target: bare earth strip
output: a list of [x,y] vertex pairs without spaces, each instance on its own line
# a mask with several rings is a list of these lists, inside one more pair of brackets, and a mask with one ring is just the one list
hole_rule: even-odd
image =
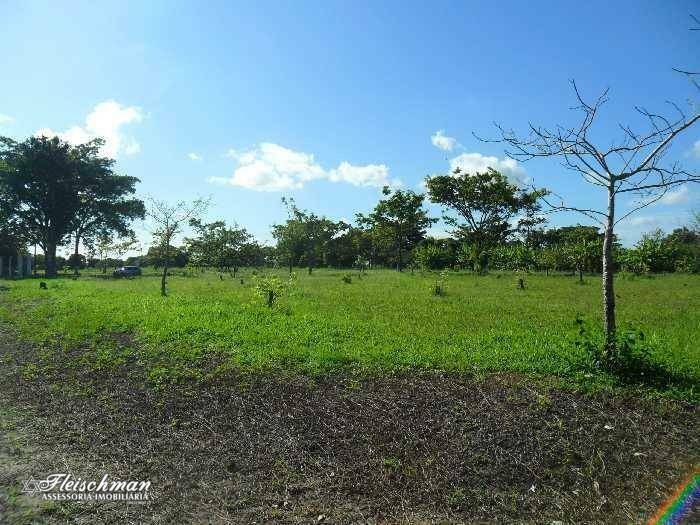
[[[551,387],[515,375],[493,375],[483,379],[459,375],[379,375],[362,378],[339,374],[315,379],[298,375],[240,374],[212,383],[189,383],[157,392],[146,386],[137,362],[103,374],[68,367],[72,356],[53,354],[51,367],[38,368],[37,348],[18,341],[9,328],[0,324],[0,523],[585,523],[643,523],[700,459],[700,416],[697,407],[675,401],[649,401],[609,395],[586,395]],[[148,505],[116,503],[53,504],[21,494],[22,480],[43,477],[58,471],[85,478],[150,479],[155,499]],[[700,508],[689,521],[700,518]]]

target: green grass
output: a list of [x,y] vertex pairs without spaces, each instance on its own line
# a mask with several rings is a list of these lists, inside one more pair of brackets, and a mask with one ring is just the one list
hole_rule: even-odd
[[[249,369],[279,369],[317,373],[342,368],[376,371],[412,368],[478,371],[509,371],[553,375],[585,381],[590,375],[587,357],[575,344],[575,317],[581,315],[597,327],[601,308],[600,277],[588,277],[582,286],[576,278],[564,276],[525,275],[526,289],[518,291],[514,274],[479,276],[468,273],[450,273],[444,297],[431,295],[430,286],[435,277],[376,270],[359,280],[355,271],[350,285],[341,280],[346,271],[318,270],[311,276],[300,270],[296,286],[270,309],[252,293],[250,271],[243,271],[244,285],[228,276],[222,281],[214,271],[189,277],[180,275],[169,278],[169,297],[161,297],[155,272],[130,281],[89,277],[48,281],[49,290],[40,290],[36,280],[4,282],[10,289],[0,293],[0,316],[15,325],[23,338],[42,343],[60,341],[65,348],[80,346],[92,348],[84,356],[92,367],[108,366],[125,358],[129,352],[110,340],[109,334],[126,332],[135,335],[138,354],[155,381],[181,374],[197,375],[212,354],[222,366]],[[633,326],[644,331],[654,361],[671,373],[699,381],[700,371],[700,276],[676,275],[616,279],[620,327]]]

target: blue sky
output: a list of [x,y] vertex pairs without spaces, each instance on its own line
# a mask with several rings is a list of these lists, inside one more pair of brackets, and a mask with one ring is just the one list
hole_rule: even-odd
[[[0,134],[22,138],[42,130],[80,142],[100,133],[108,138],[106,153],[117,157],[119,171],[140,178],[139,193],[173,201],[211,195],[213,202],[208,217],[239,222],[263,240],[269,240],[269,226],[285,217],[279,198],[292,195],[300,206],[339,220],[370,210],[384,182],[415,190],[426,175],[446,172],[454,162],[476,168],[491,164],[517,177],[555,190],[574,206],[603,207],[604,194],[563,170],[555,160],[520,164],[505,163],[502,145],[481,143],[471,134],[492,135],[494,120],[523,131],[529,121],[547,124],[576,122],[569,79],[575,79],[584,95],[593,96],[610,86],[610,98],[596,131],[603,145],[618,137],[617,122],[640,124],[633,114],[635,104],[663,111],[666,99],[683,105],[696,94],[688,81],[670,68],[699,66],[700,33],[687,31],[697,2],[588,2],[578,8],[564,2],[330,2],[326,1],[232,2],[41,2],[4,0],[0,22],[3,80],[0,84]],[[681,188],[662,203],[643,210],[620,226],[619,233],[627,244],[657,226],[668,230],[686,223],[690,209],[700,208],[700,186]],[[694,169],[700,168],[700,125],[682,137],[668,154]],[[584,217],[560,215],[551,218],[551,224],[586,222]]]

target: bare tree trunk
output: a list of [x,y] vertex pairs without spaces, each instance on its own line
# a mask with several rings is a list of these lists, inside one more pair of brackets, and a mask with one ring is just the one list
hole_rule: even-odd
[[80,236],[79,232],[75,232],[75,240],[74,263],[74,275],[78,277],[79,271],[78,265],[79,259],[79,248]]
[[167,261],[164,265],[163,270],[161,282],[161,293],[162,297],[167,295],[166,290],[166,281],[168,269]]
[[55,243],[47,243],[45,251],[45,277],[49,278],[53,278],[57,277],[56,254],[56,250],[57,248]]
[[169,239],[166,245],[162,277],[161,282],[161,296],[167,296],[166,283],[167,276],[169,261]]
[[612,250],[614,237],[614,222],[615,204],[614,181],[608,187],[608,206],[604,237],[603,248],[602,274],[603,280],[603,300],[605,327],[605,349],[607,353],[614,353],[615,349],[615,338],[616,324],[615,315],[614,274],[614,267]]
[[396,269],[400,272],[402,271],[402,254],[403,256],[402,249],[402,245],[400,241],[399,240],[398,246],[397,265]]

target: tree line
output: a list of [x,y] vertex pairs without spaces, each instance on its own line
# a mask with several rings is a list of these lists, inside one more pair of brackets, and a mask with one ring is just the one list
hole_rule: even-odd
[[[375,208],[366,214],[358,213],[354,224],[337,221],[298,207],[293,199],[281,199],[288,215],[285,221],[272,226],[273,247],[259,242],[243,227],[220,220],[206,223],[202,217],[208,203],[204,201],[174,205],[152,199],[146,203],[134,196],[138,179],[114,172],[114,161],[98,154],[103,142],[98,139],[84,145],[73,146],[57,138],[31,137],[22,142],[0,137],[0,181],[2,225],[0,232],[0,254],[25,254],[29,245],[38,244],[44,253],[37,262],[51,278],[61,266],[77,271],[85,266],[106,267],[123,263],[161,268],[182,267],[213,268],[236,275],[240,267],[255,266],[306,267],[311,274],[316,267],[355,268],[378,267],[427,269],[528,270],[601,273],[604,235],[597,227],[578,225],[547,229],[542,207],[549,193],[544,189],[523,190],[493,168],[481,173],[464,173],[458,169],[451,173],[426,178],[426,193],[385,187]],[[700,218],[696,215],[694,222],[667,235],[657,231],[644,235],[633,248],[622,247],[615,237],[613,244],[615,269],[633,272],[700,272]],[[152,244],[144,256],[124,257],[138,246],[132,226],[135,220],[147,218],[154,223]],[[426,201],[442,205],[444,222],[452,229],[448,238],[429,237],[428,231],[439,219],[428,214]],[[57,246],[70,246],[73,253],[67,260],[56,257]],[[180,246],[172,245],[177,235],[188,230]]]

